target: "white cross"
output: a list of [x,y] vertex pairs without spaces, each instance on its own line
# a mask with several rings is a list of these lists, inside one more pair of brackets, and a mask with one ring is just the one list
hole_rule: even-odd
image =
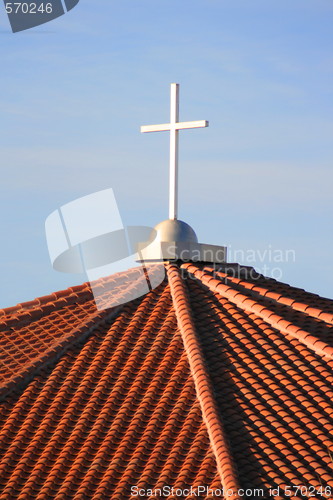
[[186,129],[208,127],[209,123],[205,120],[186,122],[179,122],[179,84],[175,83],[171,83],[171,104],[170,123],[157,125],[143,126],[141,128],[141,133],[151,132],[170,131],[170,161],[169,200],[169,219],[177,219],[178,205],[178,160],[179,130]]

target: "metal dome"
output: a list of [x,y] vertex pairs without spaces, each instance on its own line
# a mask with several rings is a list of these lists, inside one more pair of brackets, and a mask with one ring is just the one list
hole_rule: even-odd
[[198,239],[194,230],[186,223],[180,220],[176,220],[168,219],[157,224],[154,228],[154,233],[153,239],[157,238],[158,241],[169,242],[189,242],[198,243]]

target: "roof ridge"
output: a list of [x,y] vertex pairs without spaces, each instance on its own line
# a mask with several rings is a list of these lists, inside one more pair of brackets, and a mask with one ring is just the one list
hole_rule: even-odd
[[191,316],[189,300],[186,291],[185,286],[179,272],[179,268],[173,264],[166,265],[169,282],[178,324],[193,377],[197,395],[199,401],[211,444],[217,464],[218,470],[224,490],[234,492],[229,496],[230,500],[237,500],[240,498],[238,494],[239,487],[237,474],[223,425],[220,419],[215,400],[209,379],[200,345],[199,345],[193,321]]
[[[292,299],[296,296],[296,301],[298,302],[299,297],[303,297],[303,300],[310,302],[317,301],[324,305],[323,310],[325,306],[329,308],[329,313],[333,312],[333,299],[331,298],[322,296],[317,293],[311,292],[305,289],[300,286],[293,286],[288,283],[284,282],[272,277],[269,277],[259,273],[254,277],[252,273],[248,276],[239,276],[240,278],[245,279],[250,283],[255,283],[257,287],[263,286],[267,287],[270,291],[274,292],[276,289],[276,287]],[[228,273],[228,268],[224,269],[220,265],[217,270]],[[237,276],[234,273],[233,276]]]
[[200,270],[194,265],[189,263],[181,265],[190,274],[197,278],[212,291],[217,292],[245,311],[252,312],[263,319],[267,323],[281,331],[283,333],[288,334],[300,341],[319,355],[333,360],[333,347],[315,337],[308,332],[298,327],[292,323],[286,320],[281,316],[243,294],[230,286],[223,284],[221,280],[218,280],[205,272]]
[[312,307],[308,304],[295,300],[284,295],[275,292],[271,292],[268,288],[261,287],[253,283],[249,283],[236,277],[230,276],[223,272],[217,271],[215,275],[235,284],[240,287],[247,290],[252,295],[256,294],[275,302],[279,303],[292,308],[293,309],[304,313],[313,318],[319,319],[324,322],[333,325],[333,314],[327,313],[321,309]]

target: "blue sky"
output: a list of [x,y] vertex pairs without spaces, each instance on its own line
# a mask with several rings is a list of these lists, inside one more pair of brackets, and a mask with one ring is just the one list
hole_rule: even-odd
[[[2,181],[0,224],[2,234],[0,307],[6,307],[86,280],[85,275],[65,275],[53,270],[49,261],[44,230],[45,219],[53,211],[67,202],[105,188],[114,188],[125,225],[154,225],[168,216],[168,134],[139,134],[139,125],[166,122],[169,117],[169,83],[179,81],[181,96],[180,118],[184,120],[208,119],[209,129],[182,132],[180,142],[180,218],[192,225],[201,242],[228,246],[231,257],[236,250],[242,252],[247,263],[260,270],[265,263],[271,272],[277,266],[281,268],[283,281],[332,298],[333,142],[332,138],[333,40],[333,3],[328,0],[302,0],[271,2],[255,0],[133,1],[81,0],[77,7],[61,18],[29,31],[12,34],[4,9],[0,10],[0,53],[2,66],[0,80],[1,133],[0,138]],[[279,263],[265,261],[268,250],[295,250],[295,261]],[[256,254],[258,262],[249,261],[249,250]]]

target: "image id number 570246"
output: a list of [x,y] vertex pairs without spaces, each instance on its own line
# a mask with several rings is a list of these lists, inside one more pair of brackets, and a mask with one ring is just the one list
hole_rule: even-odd
[[18,2],[8,2],[4,5],[8,14],[16,14],[20,13],[27,14],[47,13],[48,14],[52,13],[52,3],[42,3],[38,6],[36,3]]

